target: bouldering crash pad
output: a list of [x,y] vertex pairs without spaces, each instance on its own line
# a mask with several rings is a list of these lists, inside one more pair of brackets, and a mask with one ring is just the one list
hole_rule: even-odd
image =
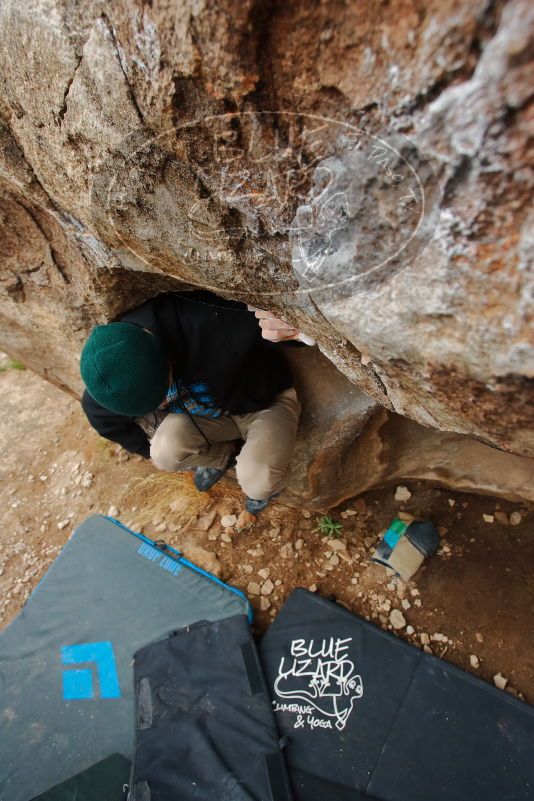
[[115,752],[131,760],[134,743],[133,655],[138,649],[178,628],[203,620],[218,620],[238,614],[250,615],[250,605],[243,594],[191,564],[173,549],[157,544],[108,517],[93,516],[78,527],[21,612],[0,637],[0,800],[5,801],[27,801]]

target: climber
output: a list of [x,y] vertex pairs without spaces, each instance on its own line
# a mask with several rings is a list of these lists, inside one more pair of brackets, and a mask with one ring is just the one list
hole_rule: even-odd
[[165,293],[149,300],[110,323],[94,327],[81,353],[80,371],[86,387],[81,403],[89,421],[99,434],[152,461],[160,470],[177,471],[194,468],[194,486],[204,492],[214,485],[228,469],[235,466],[237,479],[246,496],[246,510],[257,515],[281,490],[295,443],[300,405],[280,342],[298,340],[299,332],[270,313],[238,302],[224,300],[207,291]]

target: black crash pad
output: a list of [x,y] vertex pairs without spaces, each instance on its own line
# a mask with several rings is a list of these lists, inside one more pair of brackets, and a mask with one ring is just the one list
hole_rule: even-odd
[[215,801],[292,801],[287,771],[281,750],[269,694],[246,617],[239,615],[221,621],[199,623],[181,630],[170,637],[141,649],[135,656],[134,667],[137,720],[137,741],[133,765],[129,801]]
[[279,730],[289,740],[284,752],[297,801],[320,801],[312,779],[327,788],[321,795],[329,801],[353,801],[368,797],[389,801],[532,801],[534,797],[534,709],[448,663],[427,654],[347,611],[341,606],[299,588],[290,597],[262,640],[260,654],[271,692]]

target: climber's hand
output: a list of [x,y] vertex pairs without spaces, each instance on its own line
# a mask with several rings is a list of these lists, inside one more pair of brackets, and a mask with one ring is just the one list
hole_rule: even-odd
[[300,333],[297,329],[286,323],[282,320],[273,316],[272,312],[261,310],[255,307],[248,305],[247,307],[249,311],[254,312],[262,331],[263,338],[272,342],[279,342],[292,340],[296,340]]

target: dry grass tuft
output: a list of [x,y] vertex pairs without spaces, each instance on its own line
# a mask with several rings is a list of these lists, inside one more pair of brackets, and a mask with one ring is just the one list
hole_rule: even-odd
[[119,507],[137,506],[135,521],[137,525],[146,525],[156,519],[169,520],[184,528],[218,502],[225,501],[237,506],[244,501],[239,487],[228,482],[220,483],[214,486],[210,491],[201,493],[194,486],[192,473],[188,472],[167,473],[158,472],[145,477],[132,479],[125,488],[119,500]]

